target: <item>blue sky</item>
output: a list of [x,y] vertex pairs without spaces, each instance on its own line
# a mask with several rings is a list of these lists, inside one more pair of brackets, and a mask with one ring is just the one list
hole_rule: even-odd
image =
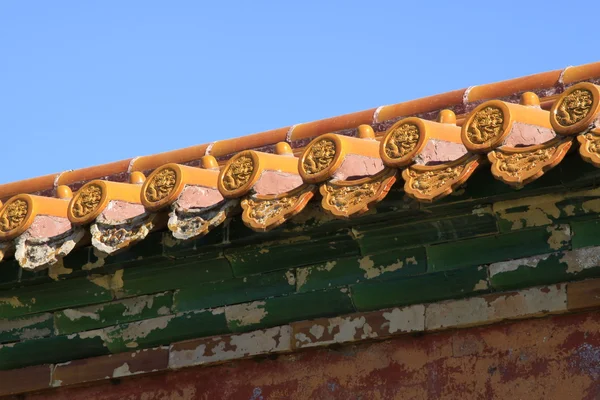
[[600,6],[588,0],[571,3],[544,1],[463,2],[343,1],[312,0],[295,1],[109,1],[32,1],[0,0],[0,136],[1,156],[0,183],[199,144],[399,102],[456,89],[599,60],[595,24],[586,14]]

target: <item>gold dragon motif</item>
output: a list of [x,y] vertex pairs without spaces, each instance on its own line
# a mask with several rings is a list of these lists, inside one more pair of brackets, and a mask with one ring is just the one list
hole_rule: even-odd
[[8,232],[20,226],[24,221],[28,211],[28,205],[26,201],[19,199],[17,199],[6,206],[5,210],[0,217],[0,231],[4,232]]
[[563,126],[570,126],[575,124],[585,118],[591,110],[593,103],[593,95],[591,91],[584,89],[578,89],[564,97],[556,111],[556,120]]
[[98,206],[100,204],[102,197],[102,189],[99,185],[93,184],[94,185],[89,185],[81,189],[76,198],[75,202],[73,206],[73,215],[78,218],[81,218],[86,216],[93,212]]
[[491,106],[487,106],[477,112],[470,124],[467,131],[467,139],[474,144],[482,144],[491,140],[501,134],[502,127],[504,120],[504,113],[499,107]]
[[247,183],[250,179],[254,170],[254,163],[252,157],[243,155],[234,160],[227,170],[223,177],[222,181],[225,188],[230,191],[238,189]]
[[252,219],[264,225],[268,221],[278,217],[293,207],[299,199],[300,195],[295,196],[285,197],[279,199],[263,200],[257,200],[250,198],[245,200],[250,211],[248,215]]
[[599,136],[595,134],[589,133],[585,135],[585,139],[587,139],[586,147],[589,153],[593,154],[597,156],[600,156],[600,136]]
[[310,149],[303,162],[304,171],[308,174],[315,174],[324,170],[332,163],[336,153],[336,146],[333,140],[329,139],[322,139],[315,143]]
[[457,180],[465,169],[465,165],[457,165],[459,166],[450,167],[440,170],[427,171],[423,172],[417,172],[413,170],[409,170],[410,177],[414,180],[411,184],[411,188],[424,195],[428,195],[444,186],[448,185],[449,182],[453,182]]
[[419,129],[417,125],[411,123],[407,123],[399,126],[391,131],[391,133],[385,145],[385,154],[392,159],[399,159],[404,157],[416,148],[420,135]]
[[160,171],[153,177],[151,182],[147,186],[145,191],[145,195],[147,200],[154,203],[159,201],[167,197],[171,193],[175,186],[176,182],[176,171],[171,168],[165,168]]
[[558,149],[558,145],[540,149],[530,152],[526,152],[509,154],[505,154],[499,151],[495,152],[495,156],[499,161],[497,167],[499,171],[505,172],[508,176],[517,177],[524,173],[542,165],[547,162]]
[[341,186],[325,185],[325,189],[329,195],[328,203],[340,211],[345,212],[361,204],[366,204],[370,198],[373,198],[376,194],[383,182],[381,181],[377,181],[373,182],[369,182],[358,185],[346,186]]

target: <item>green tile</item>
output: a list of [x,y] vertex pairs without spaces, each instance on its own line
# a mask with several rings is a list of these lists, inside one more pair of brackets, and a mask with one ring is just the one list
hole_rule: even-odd
[[229,327],[234,332],[246,331],[286,324],[290,322],[322,317],[330,317],[355,312],[347,288],[338,288],[325,291],[317,291],[272,298],[254,302],[230,306],[226,307],[225,313]]
[[341,258],[331,261],[297,269],[297,291],[303,292],[347,285],[370,279],[394,279],[398,277],[420,274],[427,271],[427,263],[425,249],[420,248],[393,250],[369,256]]
[[299,236],[289,239],[270,242],[264,242],[257,245],[250,245],[226,250],[225,255],[230,262],[235,276],[241,276],[291,268],[306,265],[314,264],[336,258],[360,254],[357,243],[353,241],[348,232],[344,231],[336,234],[318,237]]
[[375,224],[354,226],[353,230],[361,249],[362,254],[370,254],[400,247],[412,247],[425,244],[450,241],[482,235],[497,233],[496,219],[489,208],[482,207],[476,209],[469,213],[450,218],[422,219],[411,223],[401,220],[379,222]]
[[85,278],[76,278],[67,280],[26,287],[0,292],[0,318],[7,318],[17,316],[86,305],[96,304],[112,300],[112,296],[111,292]]
[[88,334],[96,334],[101,337],[105,338],[105,344],[111,353],[116,353],[170,344],[178,341],[226,333],[228,329],[223,308],[212,310],[196,311],[155,318],[112,327],[99,331],[92,331]]
[[53,331],[53,321],[52,314],[48,313],[32,315],[21,317],[4,319],[0,319],[0,343],[4,343],[46,337],[52,335]]
[[249,276],[241,278],[235,278],[217,282],[203,283],[190,287],[178,290],[174,296],[174,304],[175,310],[179,312],[184,311],[197,310],[222,306],[226,305],[246,302],[291,293],[295,291],[295,277],[293,271],[275,271],[277,272]]
[[187,258],[182,260],[172,260],[167,264],[160,264],[147,267],[125,268],[123,274],[123,286],[118,293],[120,297],[156,293],[178,289],[186,287],[192,287],[202,282],[218,281],[233,277],[228,261],[224,258],[211,259],[195,258]]
[[572,241],[572,245],[573,249],[600,245],[600,219],[589,219],[591,220],[574,221],[570,222],[573,236]]
[[55,313],[55,325],[57,334],[67,334],[96,329],[109,326],[171,314],[172,300],[172,293],[162,293],[160,294],[135,297],[103,304],[73,309],[68,309]]
[[600,247],[588,247],[569,251],[559,252],[493,264],[489,266],[491,284],[495,289],[506,290],[570,281],[580,279],[600,276]]
[[34,365],[66,362],[71,360],[108,354],[108,350],[100,337],[91,337],[83,335],[58,336],[29,340],[0,346],[0,370],[13,369]]
[[463,297],[475,292],[487,290],[487,271],[485,267],[471,267],[457,270],[432,273],[391,281],[373,282],[365,282],[351,286],[352,297],[354,304],[359,311],[373,310],[385,308],[412,304],[432,302],[446,299]]
[[0,265],[0,288],[7,288],[17,286],[21,268],[16,260],[10,260],[2,261]]
[[488,236],[431,246],[427,248],[428,264],[430,271],[440,271],[492,263],[507,260],[521,258],[568,248],[570,244],[570,229],[568,225],[561,225],[517,231],[510,233]]

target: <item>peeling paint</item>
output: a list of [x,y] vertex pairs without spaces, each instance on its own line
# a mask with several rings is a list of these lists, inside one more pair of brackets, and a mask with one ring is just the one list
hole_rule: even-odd
[[99,320],[100,318],[98,314],[93,312],[89,312],[81,311],[73,309],[66,309],[61,312],[66,316],[66,317],[72,321],[74,321],[83,318],[90,318],[94,320]]
[[[553,220],[549,217],[556,219],[560,217],[560,211],[556,203],[565,199],[565,197],[561,195],[547,194],[549,195],[538,196],[498,202],[493,204],[492,208],[495,214],[501,219],[508,221],[512,223],[512,230],[520,229],[528,227],[542,226],[552,224]],[[526,209],[515,213],[514,209]]]
[[0,298],[0,304],[7,304],[11,306],[13,308],[25,307],[25,305],[15,296],[7,298]]
[[125,363],[119,367],[115,368],[112,375],[114,378],[127,376],[132,375],[132,373],[129,368],[129,364]]
[[424,324],[425,306],[421,305],[416,305],[403,308],[395,308],[382,314],[387,321],[388,334],[393,334],[397,332],[407,332],[423,330],[424,328]]
[[536,268],[540,262],[548,259],[551,255],[556,253],[551,253],[553,254],[548,254],[525,258],[501,262],[495,263],[489,265],[490,276],[492,277],[498,274],[503,273],[514,271],[523,266],[531,268]]
[[565,252],[560,261],[567,265],[566,273],[577,273],[589,268],[600,267],[600,247],[588,247]]
[[[388,265],[384,265],[376,266],[374,262],[369,255],[360,259],[359,260],[359,268],[365,271],[364,278],[371,279],[377,277],[387,272],[392,272],[400,269],[404,266],[404,262],[399,260],[399,259],[394,263]],[[404,260],[407,262],[416,263],[416,257],[411,257]]]
[[547,241],[551,249],[558,250],[568,245],[571,239],[571,233],[570,226],[566,224],[561,225],[550,226],[546,229],[550,236]]
[[483,280],[483,279],[478,281],[472,290],[476,291],[484,290],[488,289],[488,284],[487,280]]
[[225,307],[225,316],[228,323],[232,323],[238,326],[245,326],[260,323],[268,314],[264,307],[267,303],[263,301],[254,301],[256,302],[234,305]]
[[296,278],[293,271],[291,270],[287,271],[286,271],[285,275],[288,283],[290,285],[295,285],[296,283]]
[[91,275],[88,279],[93,283],[107,290],[117,290],[123,288],[124,284],[123,279],[123,269],[118,270],[113,274],[103,275],[97,276],[99,275]]
[[54,280],[58,280],[61,275],[68,275],[72,273],[74,269],[66,268],[65,269],[64,264],[62,258],[55,263],[54,264],[49,266],[48,270],[48,274],[50,278]]

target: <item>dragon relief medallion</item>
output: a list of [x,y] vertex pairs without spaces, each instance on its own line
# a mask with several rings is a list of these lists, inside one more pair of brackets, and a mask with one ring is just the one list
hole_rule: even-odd
[[152,179],[146,188],[145,193],[146,199],[151,202],[155,203],[167,197],[171,193],[175,186],[176,182],[176,171],[171,168],[165,168],[157,173]]
[[318,173],[326,169],[332,163],[336,153],[336,146],[334,141],[330,139],[321,139],[312,146],[310,148],[308,153],[304,159],[303,164],[303,168],[306,173],[310,175]]
[[578,89],[564,97],[564,98],[556,110],[556,120],[563,126],[570,126],[575,124],[585,118],[591,110],[593,103],[593,95],[591,91],[584,89]]
[[235,159],[227,169],[222,179],[223,184],[226,189],[230,191],[238,189],[247,183],[250,179],[254,170],[254,164],[253,159],[249,156],[244,155]]
[[84,187],[80,191],[76,196],[76,199],[73,206],[73,215],[78,218],[82,218],[88,215],[94,211],[98,206],[102,198],[102,188],[98,185],[93,184]]
[[459,165],[454,167],[448,167],[442,170],[419,172],[413,170],[409,170],[409,175],[412,179],[411,188],[424,195],[428,195],[444,186],[457,180],[465,169],[465,165]]
[[589,133],[584,136],[586,140],[586,141],[585,145],[589,153],[599,156],[600,154],[600,136],[599,136],[595,134]]
[[500,135],[504,121],[504,113],[500,108],[493,106],[487,106],[480,110],[475,114],[473,119],[468,127],[466,138],[473,144],[482,144],[491,140]]
[[0,231],[4,232],[8,232],[20,226],[24,221],[28,211],[28,205],[26,201],[19,199],[17,199],[6,206],[3,213],[0,216]]
[[391,134],[389,135],[385,145],[385,154],[392,159],[400,159],[404,157],[416,148],[420,136],[420,132],[417,125],[411,123],[407,123],[399,126],[391,131]]

